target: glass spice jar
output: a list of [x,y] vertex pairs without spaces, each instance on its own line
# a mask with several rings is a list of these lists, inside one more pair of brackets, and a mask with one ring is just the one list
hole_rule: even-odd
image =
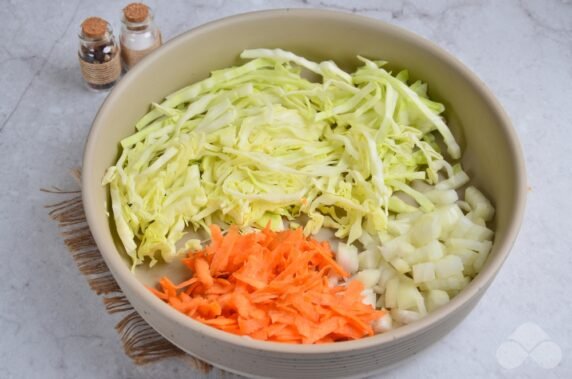
[[112,29],[108,22],[98,17],[90,17],[83,21],[81,25],[81,31],[79,35],[80,45],[78,53],[81,71],[84,79],[88,87],[93,90],[106,90],[112,87],[117,81],[121,74],[120,50],[114,37]]
[[120,36],[121,54],[125,71],[131,68],[144,57],[162,45],[162,38],[159,29],[155,26],[151,9],[146,5],[142,3],[131,3],[123,9],[122,27]]

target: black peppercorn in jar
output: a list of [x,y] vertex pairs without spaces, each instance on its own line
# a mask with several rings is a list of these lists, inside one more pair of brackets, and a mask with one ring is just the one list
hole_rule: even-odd
[[106,90],[112,87],[117,81],[121,74],[121,64],[119,47],[115,40],[111,26],[103,19],[96,17],[90,17],[83,21],[81,25],[81,31],[79,36],[80,42],[79,52],[78,52],[81,71],[84,79],[89,88],[95,90]]

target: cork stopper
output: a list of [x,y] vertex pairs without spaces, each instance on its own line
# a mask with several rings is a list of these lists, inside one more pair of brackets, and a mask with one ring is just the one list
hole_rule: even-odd
[[140,23],[146,20],[149,15],[149,7],[142,3],[131,3],[123,9],[124,16],[127,21],[133,23]]
[[91,38],[100,38],[104,36],[107,31],[108,23],[104,20],[98,17],[90,17],[85,19],[81,25],[82,32],[86,37]]

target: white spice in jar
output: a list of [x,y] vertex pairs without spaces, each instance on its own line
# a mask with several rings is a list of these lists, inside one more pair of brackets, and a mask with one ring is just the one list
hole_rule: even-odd
[[153,22],[153,15],[149,7],[142,3],[132,3],[123,9],[122,28],[120,38],[123,63],[126,71],[132,67],[143,58],[161,45],[161,36],[160,32]]

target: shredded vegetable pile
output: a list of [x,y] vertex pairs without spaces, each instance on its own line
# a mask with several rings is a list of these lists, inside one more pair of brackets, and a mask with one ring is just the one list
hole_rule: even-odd
[[[351,276],[337,284],[361,282],[365,289],[360,296],[361,300],[389,312],[373,325],[376,333],[414,321],[447,302],[469,283],[482,267],[491,249],[494,232],[486,225],[494,218],[494,206],[476,187],[468,185],[470,179],[459,162],[461,150],[441,115],[445,106],[429,99],[426,84],[420,81],[410,83],[407,70],[393,73],[385,69],[387,63],[358,57],[361,64],[353,73],[344,72],[332,61],[317,63],[283,50],[253,49],[242,52],[243,65],[212,72],[210,77],[171,94],[136,123],[136,133],[121,141],[122,151],[117,163],[108,169],[102,182],[110,188],[112,215],[117,233],[134,266],[146,263],[152,266],[159,261],[171,262],[175,256],[201,244],[195,239],[178,250],[177,245],[189,230],[209,232],[211,225],[236,226],[243,232],[269,227],[273,232],[301,227],[305,236],[331,229],[339,241],[336,251],[336,262]],[[169,301],[183,295],[172,296],[173,288],[163,282],[165,291],[170,291]],[[318,77],[317,82],[306,79],[308,71]]]
[[386,311],[378,311],[362,302],[361,295],[363,284],[355,280],[347,285],[330,286],[328,277],[347,277],[347,273],[335,262],[328,243],[306,238],[301,229],[273,232],[268,227],[259,233],[240,234],[235,226],[223,237],[218,226],[211,226],[212,243],[204,250],[190,253],[183,262],[194,273],[191,278],[176,286],[165,277],[161,281],[162,291],[152,290],[159,298],[163,299],[178,310],[206,324],[225,331],[262,340],[293,343],[323,343],[355,339],[374,334],[372,323],[385,315]]

